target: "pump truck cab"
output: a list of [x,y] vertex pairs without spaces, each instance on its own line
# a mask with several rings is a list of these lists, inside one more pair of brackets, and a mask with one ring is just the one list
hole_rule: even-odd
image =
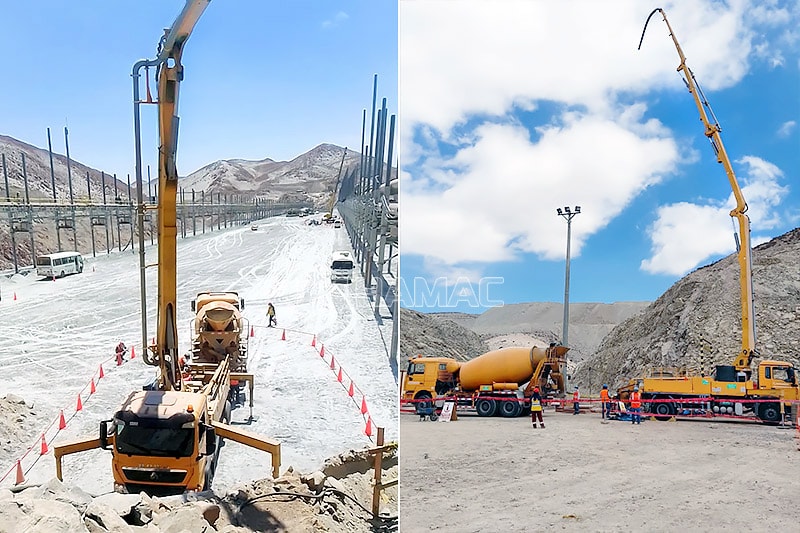
[[[459,405],[475,408],[479,416],[493,416],[514,417],[527,413],[533,388],[538,386],[543,397],[555,397],[564,395],[567,347],[552,345],[546,348],[509,347],[488,352],[466,362],[444,357],[418,357],[409,359],[403,381],[403,399],[412,400],[417,410],[429,407],[430,401],[443,397],[456,397]],[[528,382],[525,388],[520,387]]]
[[[691,70],[687,66],[684,54],[663,10],[654,9],[645,23],[645,32],[650,19],[656,12],[660,12],[679,55],[680,63],[678,68],[699,112],[706,136],[710,141],[718,161],[724,168],[737,204],[729,215],[738,222],[739,233],[735,235],[738,262],[742,333],[741,338],[741,350],[734,357],[731,365],[717,365],[711,376],[692,376],[661,372],[653,376],[633,380],[619,391],[620,398],[625,400],[637,384],[645,403],[645,408],[663,420],[687,410],[701,410],[707,413],[744,415],[753,414],[766,423],[778,423],[784,415],[791,415],[792,401],[800,399],[800,388],[797,381],[797,371],[790,362],[764,358],[758,365],[756,376],[752,376],[752,359],[761,356],[756,348],[755,310],[752,282],[752,259],[749,218],[746,214],[748,207],[721,138],[721,129]],[[716,120],[713,124],[709,119],[709,115]]]

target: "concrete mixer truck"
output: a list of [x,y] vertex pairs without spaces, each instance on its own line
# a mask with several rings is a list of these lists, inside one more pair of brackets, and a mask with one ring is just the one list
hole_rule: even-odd
[[227,355],[231,356],[231,370],[235,372],[246,372],[248,331],[246,320],[240,315],[244,308],[244,300],[235,292],[200,292],[191,303],[191,307],[195,314],[195,318],[191,320],[192,338],[191,356],[193,361],[212,363],[218,363]]
[[534,387],[539,387],[543,397],[552,397],[563,395],[565,386],[566,354],[569,348],[552,344],[546,348],[507,347],[485,353],[467,362],[461,362],[451,358],[418,356],[410,359],[404,376],[402,398],[413,403],[418,411],[437,398],[456,397],[459,406],[473,407],[479,416],[492,416],[515,417],[527,412],[530,405],[529,399]]

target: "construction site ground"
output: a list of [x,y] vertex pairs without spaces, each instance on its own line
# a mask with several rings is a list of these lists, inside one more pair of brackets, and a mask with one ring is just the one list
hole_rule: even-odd
[[401,414],[402,449],[400,466],[401,486],[401,530],[405,533],[428,531],[482,532],[487,531],[655,531],[795,531],[800,523],[800,477],[800,455],[794,429],[783,429],[750,423],[699,420],[667,422],[645,420],[639,426],[617,420],[602,425],[600,414],[544,411],[545,429],[533,429],[529,416],[512,419],[459,415],[458,422],[421,421],[415,414]]
[[[356,269],[352,284],[332,284],[329,279],[329,256],[335,250],[350,248],[346,232],[328,225],[308,226],[305,218],[280,217],[259,221],[257,232],[244,225],[178,240],[178,318],[181,352],[189,350],[190,302],[197,292],[208,290],[235,290],[245,299],[244,316],[251,326],[249,369],[255,376],[254,422],[245,425],[250,411],[244,406],[233,411],[232,424],[279,440],[282,445],[282,473],[291,465],[297,473],[320,470],[326,458],[375,444],[365,434],[365,418],[371,418],[374,439],[376,425],[385,427],[387,441],[398,440],[396,379],[388,357],[392,324],[385,306],[376,320],[360,274]],[[0,277],[0,312],[8,332],[0,341],[0,397],[12,393],[28,405],[0,410],[8,419],[0,423],[3,438],[0,460],[3,475],[47,427],[49,447],[69,439],[96,436],[100,420],[109,418],[127,395],[154,377],[154,368],[142,362],[138,255],[128,250],[87,259],[85,273],[54,280],[41,280],[33,274]],[[220,493],[269,474],[269,455],[228,441],[221,450],[214,488]],[[97,450],[65,458],[64,480],[95,496],[112,490],[110,452]],[[56,474],[51,450],[33,463],[38,447],[22,461],[26,483],[45,483]],[[147,269],[149,340],[155,335],[157,287],[156,270]],[[118,366],[108,360],[119,340],[135,347],[136,358]],[[266,303],[275,303],[279,327],[267,328]],[[54,437],[52,422],[63,408],[68,426]],[[333,355],[346,376],[343,385],[327,364]],[[157,262],[156,247],[147,246],[147,263]],[[355,398],[348,397],[348,376],[356,384]],[[76,400],[83,389],[83,409],[76,413]],[[13,472],[0,485],[7,488],[15,482]],[[369,409],[366,417],[361,414],[362,392]],[[97,391],[90,395],[87,386],[93,376]],[[98,368],[104,360],[104,378],[98,379]],[[326,358],[318,354],[324,345]]]

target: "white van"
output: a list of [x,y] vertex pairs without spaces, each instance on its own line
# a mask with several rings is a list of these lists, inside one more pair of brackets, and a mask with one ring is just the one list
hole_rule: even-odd
[[84,268],[84,262],[82,256],[79,252],[59,252],[55,253],[41,255],[36,258],[36,270],[38,276],[51,277],[64,277],[65,275],[82,272]]
[[330,267],[331,269],[331,282],[343,282],[352,283],[352,272],[354,268],[353,255],[348,251],[337,251],[332,254]]

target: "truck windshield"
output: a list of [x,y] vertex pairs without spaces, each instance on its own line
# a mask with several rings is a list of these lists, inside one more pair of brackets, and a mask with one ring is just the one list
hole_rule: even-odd
[[337,260],[333,262],[331,268],[335,270],[348,270],[353,268],[353,264],[352,261],[346,260]]
[[118,423],[116,439],[115,440],[117,452],[122,454],[170,457],[190,457],[193,452],[193,442],[194,432],[193,428],[153,428],[127,425],[123,423]]

